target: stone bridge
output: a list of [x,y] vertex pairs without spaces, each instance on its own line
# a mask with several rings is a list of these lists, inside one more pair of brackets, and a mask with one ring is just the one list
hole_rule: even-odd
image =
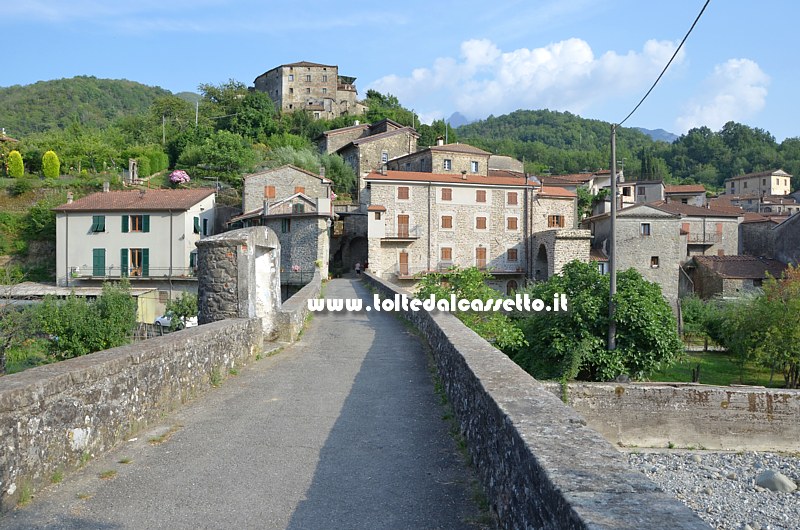
[[[202,325],[160,338],[26,371],[0,379],[0,522],[3,528],[410,528],[654,528],[708,528],[697,516],[628,466],[626,459],[578,414],[451,315],[423,312],[399,314],[375,311],[318,313],[307,319],[306,300],[319,295],[319,277],[281,306],[274,280],[279,251],[274,234],[263,228],[252,228],[207,239],[200,248]],[[366,274],[326,283],[327,298],[359,298],[370,305],[375,293],[390,299],[401,290]]]

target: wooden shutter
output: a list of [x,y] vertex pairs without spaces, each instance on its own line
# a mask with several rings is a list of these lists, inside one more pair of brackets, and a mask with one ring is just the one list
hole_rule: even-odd
[[441,228],[446,229],[450,229],[453,227],[452,222],[452,216],[442,216],[441,221]]
[[301,186],[296,186],[294,191],[296,192],[294,193],[305,193],[305,187]]
[[518,204],[517,197],[517,192],[508,192],[507,201],[508,205],[516,205]]
[[274,199],[276,196],[275,186],[269,185],[264,187],[264,198],[270,199]]
[[123,215],[122,218],[121,230],[124,234],[125,233],[129,232],[129,216],[127,215]]
[[[122,248],[120,254],[120,260],[121,276],[128,276],[129,266],[128,253],[128,249]],[[122,218],[127,219],[127,215]],[[127,228],[126,226],[123,227]]]
[[399,272],[401,276],[408,276],[409,272],[408,261],[408,252],[401,252],[399,255]]
[[484,190],[476,190],[476,202],[485,203],[486,201],[486,191]]
[[397,222],[398,222],[397,231],[397,237],[409,237],[409,215],[398,215]]
[[476,229],[482,229],[480,230],[486,229],[487,225],[487,218],[485,217],[477,217],[476,220]]
[[149,248],[142,248],[142,263],[141,265],[142,269],[142,276],[145,277],[149,276]]
[[452,189],[450,188],[442,188],[441,193],[441,200],[445,201],[449,201],[452,200]]
[[105,249],[103,248],[101,249],[93,249],[93,267],[92,276],[105,276]]
[[479,268],[486,268],[486,248],[482,247],[478,247],[480,248],[476,248],[476,266]]
[[518,226],[517,225],[517,217],[508,217],[507,220],[507,229],[510,230],[517,230]]
[[143,215],[142,218],[142,231],[147,234],[150,230],[150,215]]
[[409,188],[404,186],[400,186],[402,187],[398,187],[398,199],[400,199],[404,200],[409,198]]
[[199,234],[200,232],[200,218],[196,216],[193,218],[194,224],[194,233]]

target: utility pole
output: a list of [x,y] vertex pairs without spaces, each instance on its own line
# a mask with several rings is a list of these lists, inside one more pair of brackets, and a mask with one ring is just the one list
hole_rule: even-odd
[[196,105],[195,124],[196,129],[198,126],[199,105],[199,100],[196,100]]
[[616,337],[615,308],[613,299],[616,293],[616,242],[615,231],[617,207],[617,182],[616,159],[616,124],[612,124],[611,129],[611,164],[610,187],[610,201],[611,205],[610,218],[609,253],[609,283],[610,287],[609,304],[608,350],[612,351],[616,349]]
[[165,145],[165,124],[166,118],[165,120],[165,115],[162,114],[162,145]]

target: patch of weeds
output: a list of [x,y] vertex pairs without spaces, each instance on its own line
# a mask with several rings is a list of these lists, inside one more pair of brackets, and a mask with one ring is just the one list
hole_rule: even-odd
[[105,470],[99,474],[99,478],[106,480],[114,478],[117,474],[117,470]]
[[157,436],[152,437],[148,439],[148,443],[152,445],[159,445],[167,441],[181,426],[179,425],[173,425],[169,430]]
[[81,454],[80,461],[80,467],[84,467],[90,461],[92,457],[91,453],[88,452],[90,451],[85,451]]
[[209,375],[209,382],[212,387],[217,387],[221,385],[222,379],[222,375],[218,367],[214,367],[211,371]]
[[123,464],[130,464],[134,461],[132,459],[128,457],[124,457],[119,460],[118,463]]
[[86,492],[80,492],[76,494],[76,497],[80,500],[87,500],[92,498],[92,495]]
[[33,497],[33,486],[28,482],[21,482],[19,488],[19,496],[17,504],[19,506],[24,506],[28,504],[32,501]]
[[52,475],[50,481],[53,484],[57,484],[62,482],[64,477],[64,472],[60,469],[56,469]]
[[237,376],[239,373],[238,369],[234,368],[230,368],[228,371],[228,374],[232,376]]
[[673,449],[675,448],[675,444],[673,442],[669,441],[667,445],[667,446],[669,449]]
[[256,361],[259,361],[263,359],[263,355],[262,353],[258,353],[255,358]]

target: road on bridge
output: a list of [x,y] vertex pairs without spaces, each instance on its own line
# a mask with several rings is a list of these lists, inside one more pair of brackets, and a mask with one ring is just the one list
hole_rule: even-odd
[[[164,424],[149,430],[66,478],[63,482],[35,495],[33,502],[0,518],[0,528],[185,528],[390,529],[481,528],[491,523],[476,501],[477,486],[452,437],[429,370],[427,350],[413,332],[392,314],[372,312],[315,314],[302,339],[275,355],[253,363],[208,394],[164,419]],[[360,281],[341,278],[327,283],[327,298],[373,298]]]

